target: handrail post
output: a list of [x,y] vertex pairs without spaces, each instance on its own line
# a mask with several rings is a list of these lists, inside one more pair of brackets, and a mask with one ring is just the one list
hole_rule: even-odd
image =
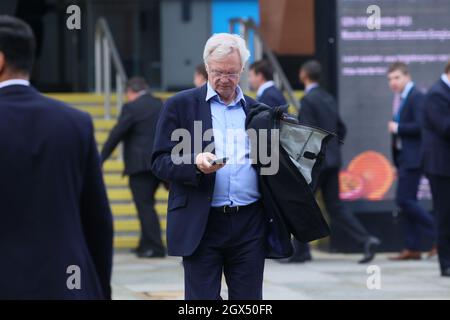
[[95,37],[95,90],[96,94],[100,94],[102,91],[101,81],[102,73],[101,66],[102,48],[101,31],[97,27]]
[[[246,68],[244,68],[242,74],[241,78],[240,85],[243,91],[247,91],[249,90],[248,73],[248,67]],[[247,44],[249,41],[249,33],[247,28],[244,22],[240,20],[239,25],[239,32]]]
[[120,114],[120,110],[124,99],[123,98],[127,77],[109,27],[105,19],[101,17],[97,20],[95,34],[95,90],[97,94],[104,94],[104,119],[110,119],[112,115],[111,108],[111,89],[113,78],[112,69],[114,66],[116,89],[116,106],[117,114]]
[[111,69],[110,56],[110,52],[107,40],[106,38],[103,38],[103,67],[104,75],[103,73],[104,87],[103,85],[104,89],[105,98],[104,102],[105,106],[105,110],[104,115],[105,119],[110,119],[111,117]]
[[124,84],[122,79],[120,75],[118,74],[116,74],[116,104],[118,115],[120,114],[124,99]]
[[[125,84],[120,74],[118,72],[116,75],[116,100],[117,116],[119,116],[121,112],[122,104],[123,106],[124,96],[123,96]],[[121,142],[118,147],[119,149],[119,159],[123,161],[123,145]]]
[[254,33],[254,44],[255,60],[261,60],[263,57],[263,49],[260,37],[258,34]]

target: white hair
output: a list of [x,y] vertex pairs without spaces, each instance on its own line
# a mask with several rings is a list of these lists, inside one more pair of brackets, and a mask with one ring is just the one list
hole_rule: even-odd
[[203,56],[204,62],[207,66],[210,58],[221,58],[237,50],[240,56],[243,69],[250,56],[250,52],[247,48],[245,41],[242,37],[236,34],[224,33],[215,34],[208,39],[205,45]]

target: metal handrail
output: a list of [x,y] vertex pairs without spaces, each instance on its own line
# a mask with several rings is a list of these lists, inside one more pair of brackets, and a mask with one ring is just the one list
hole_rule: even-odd
[[[255,59],[257,60],[262,59],[264,53],[274,69],[274,79],[277,86],[287,91],[289,103],[295,107],[298,113],[300,106],[299,101],[295,98],[293,90],[277,58],[264,39],[258,27],[252,18],[233,18],[229,20],[230,26],[230,33],[234,33],[235,27],[237,24],[239,27],[239,32],[248,44],[250,40],[249,33],[250,30],[254,32],[254,41]],[[249,88],[247,82],[244,82],[244,90]],[[247,76],[241,77],[246,81]],[[248,70],[244,70],[244,72],[248,74]]]
[[104,94],[104,106],[105,110],[104,115],[106,120],[111,118],[111,84],[112,80],[111,75],[111,61],[114,66],[116,82],[116,100],[117,114],[119,114],[123,103],[125,91],[125,84],[127,80],[127,77],[108,24],[105,18],[101,17],[97,20],[95,32],[95,90],[97,94]]

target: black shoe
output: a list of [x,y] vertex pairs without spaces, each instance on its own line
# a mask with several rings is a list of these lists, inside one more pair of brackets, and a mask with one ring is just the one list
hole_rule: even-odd
[[312,261],[312,256],[309,254],[302,254],[304,255],[295,256],[295,255],[289,258],[283,259],[279,259],[278,262],[283,263],[304,263],[308,261]]
[[164,252],[156,252],[156,251],[152,249],[147,249],[149,250],[137,251],[136,253],[137,257],[142,258],[162,258],[166,256]]
[[373,260],[376,254],[376,250],[377,248],[381,243],[381,242],[378,238],[374,237],[371,237],[365,242],[364,247],[364,254],[363,258],[357,262],[361,264],[367,263]]
[[450,277],[450,267],[447,268],[442,270],[441,272],[441,276],[446,277]]
[[131,254],[132,253],[136,253],[135,254],[140,251],[142,250],[138,247],[137,247],[135,248],[130,249]]

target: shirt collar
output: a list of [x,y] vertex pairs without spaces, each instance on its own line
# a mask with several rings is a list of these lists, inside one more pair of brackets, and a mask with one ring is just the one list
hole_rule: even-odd
[[450,81],[447,75],[447,73],[446,75],[445,73],[441,75],[441,79],[450,89]]
[[0,82],[0,88],[2,88],[13,85],[18,85],[29,86],[30,84],[31,83],[27,80],[21,79],[12,79],[8,80]]
[[271,81],[268,81],[262,84],[258,89],[256,94],[259,98],[262,95],[265,90],[273,86],[274,86],[274,81],[270,80]]
[[[225,105],[222,101],[217,93],[212,87],[208,81],[207,86],[207,93],[205,101],[207,101],[207,102],[211,99],[217,97],[217,100],[221,103]],[[229,105],[237,105],[241,100],[245,106],[246,101],[245,100],[244,95],[240,87],[238,85],[236,88],[236,96],[234,102],[231,104]]]
[[408,82],[401,94],[401,98],[404,99],[406,99],[411,90],[414,86],[414,84],[411,80],[410,82]]
[[308,86],[306,86],[305,90],[305,94],[309,93],[311,90],[319,86],[319,84],[317,83],[313,83],[309,84]]

